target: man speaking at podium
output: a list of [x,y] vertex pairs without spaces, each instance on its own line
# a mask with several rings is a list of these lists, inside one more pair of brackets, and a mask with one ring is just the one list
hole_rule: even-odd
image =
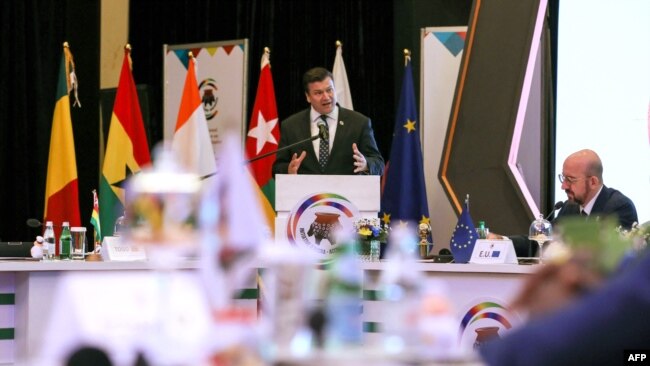
[[[370,119],[362,114],[337,105],[335,86],[331,72],[321,66],[308,70],[303,76],[303,86],[306,98],[311,107],[289,117],[281,123],[281,130],[279,148],[273,168],[273,174],[317,174],[346,175],[359,174],[382,175],[384,167],[384,161],[377,147],[372,128]],[[297,143],[296,147],[284,148]],[[312,136],[319,137],[309,141]]]

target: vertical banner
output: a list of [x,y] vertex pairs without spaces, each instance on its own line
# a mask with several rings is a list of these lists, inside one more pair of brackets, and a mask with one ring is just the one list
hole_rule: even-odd
[[437,177],[439,171],[450,113],[465,42],[466,26],[434,27],[421,29],[421,93],[420,110],[423,159],[428,205],[431,211],[436,213],[436,219],[431,221],[432,237],[436,250],[448,246],[449,239],[458,219],[455,210],[449,201],[441,184]]
[[196,44],[174,45],[164,45],[164,139],[169,142],[173,137],[185,80],[189,63],[188,53],[192,51],[198,63],[196,71],[198,87],[207,122],[213,149],[217,152],[227,130],[237,134],[240,140],[244,142],[247,102],[246,97],[247,91],[248,39]]

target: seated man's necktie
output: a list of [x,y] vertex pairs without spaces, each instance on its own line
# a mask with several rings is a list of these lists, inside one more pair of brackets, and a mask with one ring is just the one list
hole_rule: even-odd
[[[320,138],[319,153],[319,164],[321,168],[321,171],[324,172],[329,158],[329,140],[323,139],[325,138]],[[321,115],[320,118],[325,122],[326,128],[328,128],[327,117],[326,115]]]

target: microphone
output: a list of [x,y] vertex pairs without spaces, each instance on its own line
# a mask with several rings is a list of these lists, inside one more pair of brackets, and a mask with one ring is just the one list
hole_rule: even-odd
[[553,209],[548,215],[545,219],[547,220],[552,216],[554,212],[562,208],[563,207],[565,202],[563,201],[559,201],[557,202],[556,202],[553,208]]
[[317,125],[319,129],[319,137],[324,140],[329,140],[329,131],[326,122],[320,119],[319,120],[317,123]]
[[33,218],[29,218],[28,220],[27,218],[26,224],[30,227],[34,228],[38,228],[44,225],[44,224],[37,219]]
[[[38,228],[46,225],[39,220],[34,218],[29,218],[28,220],[27,218],[26,224],[30,227],[34,228]],[[60,225],[53,224],[53,227],[60,227]]]
[[272,151],[259,155],[244,162],[244,165],[249,164],[253,162],[269,156],[274,155],[281,151],[287,150],[292,148],[315,140],[319,138],[321,133],[314,135],[302,140]]

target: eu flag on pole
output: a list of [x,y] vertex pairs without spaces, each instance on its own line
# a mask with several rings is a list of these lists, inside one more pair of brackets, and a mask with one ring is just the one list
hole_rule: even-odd
[[410,59],[410,54],[405,54],[405,68],[401,92],[395,124],[390,158],[385,175],[385,182],[381,202],[381,213],[383,222],[392,226],[405,225],[409,222],[416,222],[429,224],[429,214],[426,194],[420,138],[420,131],[413,87],[412,71]]
[[450,247],[456,263],[468,263],[471,257],[478,236],[471,217],[469,213],[468,198],[467,198],[464,205],[463,210],[451,238]]

